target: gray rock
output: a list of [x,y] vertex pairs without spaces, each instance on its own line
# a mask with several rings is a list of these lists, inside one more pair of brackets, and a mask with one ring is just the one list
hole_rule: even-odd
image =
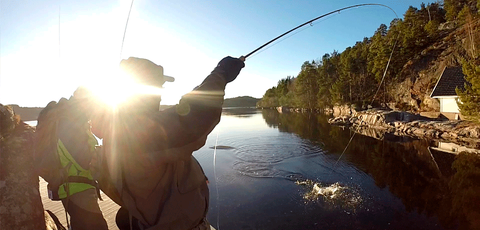
[[476,125],[465,121],[442,121],[402,111],[398,111],[374,109],[354,112],[351,116],[345,115],[329,119],[329,123],[337,125],[342,125],[351,126],[356,132],[376,138],[381,139],[383,134],[374,133],[378,131],[367,131],[367,129],[383,130],[381,132],[391,133],[396,135],[409,136],[424,138],[424,137],[452,142],[470,147],[480,146],[480,125]]

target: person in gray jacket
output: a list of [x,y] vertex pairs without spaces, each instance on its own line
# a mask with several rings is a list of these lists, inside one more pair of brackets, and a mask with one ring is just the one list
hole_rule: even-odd
[[[137,95],[129,105],[121,106],[114,112],[97,113],[96,118],[92,119],[93,132],[98,136],[103,137],[103,151],[97,162],[101,165],[98,169],[100,189],[122,207],[117,215],[117,223],[121,229],[211,229],[206,219],[209,202],[209,191],[206,177],[198,161],[191,154],[204,145],[208,135],[220,121],[226,84],[234,80],[244,66],[244,58],[224,57],[199,86],[184,96],[177,105],[159,112],[160,95]],[[130,58],[121,62],[121,67],[141,83],[161,87],[165,81],[162,67],[146,59]]]

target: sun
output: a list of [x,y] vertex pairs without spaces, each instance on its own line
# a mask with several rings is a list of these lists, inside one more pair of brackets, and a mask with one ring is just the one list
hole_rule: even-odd
[[130,76],[118,70],[116,73],[107,77],[103,77],[96,80],[94,84],[91,84],[87,86],[91,91],[96,99],[100,102],[112,108],[115,108],[122,104],[130,102],[128,101],[135,96],[144,95],[161,95],[165,91],[161,88],[151,86],[139,84],[133,80]]

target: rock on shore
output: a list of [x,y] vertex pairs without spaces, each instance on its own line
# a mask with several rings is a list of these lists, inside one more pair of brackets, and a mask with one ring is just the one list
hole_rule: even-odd
[[399,136],[410,136],[420,138],[426,138],[446,141],[455,143],[474,148],[480,148],[480,125],[467,121],[442,121],[421,116],[402,111],[381,110],[377,109],[368,110],[356,112],[350,116],[346,115],[329,119],[330,124],[351,126],[355,130],[361,133],[368,129],[374,129],[381,130],[386,133],[390,133]]

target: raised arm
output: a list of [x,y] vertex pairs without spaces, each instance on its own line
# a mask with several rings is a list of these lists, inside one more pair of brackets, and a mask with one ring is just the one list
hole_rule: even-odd
[[220,119],[224,97],[224,92],[226,84],[234,80],[244,66],[244,62],[237,58],[227,57],[222,59],[209,76],[206,77],[202,83],[189,93],[183,96],[178,105],[160,112],[156,115],[150,118],[144,119],[143,127],[148,127],[145,132],[148,142],[146,146],[146,152],[154,153],[150,156],[156,160],[167,161],[182,158],[190,157],[191,153],[203,146],[208,135],[218,123]]

